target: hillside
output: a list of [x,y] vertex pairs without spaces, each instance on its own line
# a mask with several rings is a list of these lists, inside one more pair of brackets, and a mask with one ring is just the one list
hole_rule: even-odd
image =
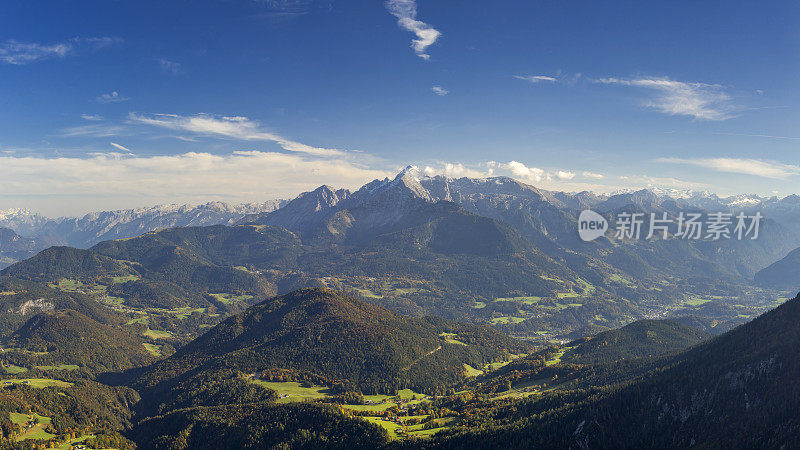
[[605,331],[592,337],[567,344],[571,348],[562,357],[562,361],[578,364],[606,364],[625,359],[648,358],[659,356],[687,348],[709,337],[709,334],[697,328],[690,327],[672,320],[642,320],[634,322],[619,329]]
[[800,403],[800,365],[795,352],[800,342],[800,295],[777,308],[738,328],[663,361],[660,368],[634,381],[597,389],[589,396],[579,391],[544,396],[516,405],[514,411],[491,429],[480,433],[461,429],[437,444],[441,448],[457,448],[467,446],[493,447],[546,445],[553,448],[580,447],[584,448],[633,447],[668,448],[695,446],[699,448],[792,448],[800,444],[800,421],[796,413]]
[[13,265],[3,270],[2,275],[45,282],[58,280],[63,277],[82,277],[95,276],[99,274],[106,275],[119,275],[128,273],[130,268],[126,264],[90,251],[61,246],[54,246],[42,251],[35,256]]
[[786,256],[763,269],[759,271],[755,274],[754,281],[759,285],[784,289],[797,289],[800,285],[800,247],[790,252]]
[[46,366],[62,364],[81,366],[93,371],[117,371],[151,364],[155,359],[143,346],[144,340],[125,330],[100,323],[76,311],[68,310],[59,310],[36,314],[10,336],[3,345],[7,348],[20,349],[20,351],[12,350],[5,356],[18,365],[29,367],[35,365]]
[[20,236],[10,228],[0,227],[0,270],[18,261],[28,257],[41,247],[41,244],[36,240]]
[[280,405],[262,404],[228,405],[209,407],[188,408],[146,419],[135,427],[132,433],[140,448],[165,449],[203,449],[214,450],[224,448],[305,448],[371,449],[380,448],[388,443],[386,432],[377,426],[354,417],[345,416],[336,408],[327,405],[301,404]]
[[[233,267],[251,262],[251,253],[258,253],[261,262],[283,258],[269,232],[257,232],[251,227],[231,227],[219,226],[206,228],[177,228],[146,234],[138,238],[104,242],[86,251],[69,247],[51,247],[28,259],[15,264],[1,272],[6,276],[60,285],[64,279],[72,284],[85,285],[84,291],[100,295],[110,294],[121,299],[127,305],[139,308],[153,307],[157,308],[206,307],[213,303],[203,295],[209,293],[222,293],[234,296],[247,295],[251,298],[273,292],[275,288],[256,274],[242,267]],[[226,252],[234,254],[243,251],[249,253],[234,261],[226,257]],[[232,305],[218,303],[218,307],[225,308]],[[198,244],[198,234],[204,241]],[[291,238],[287,238],[288,245],[292,244]]]
[[161,397],[162,393],[181,384],[203,372],[212,373],[225,369],[249,374],[272,370],[284,369],[295,376],[310,374],[332,383],[343,383],[346,388],[368,393],[385,393],[409,387],[419,391],[432,392],[446,388],[462,380],[465,375],[464,363],[477,368],[504,358],[508,353],[523,353],[529,346],[486,327],[462,325],[435,318],[416,318],[399,315],[340,293],[325,289],[303,289],[269,300],[227,319],[165,360],[160,361],[144,372],[133,385],[139,388],[145,397]]
[[[560,345],[543,349],[478,376],[473,382],[466,383],[467,386],[480,392],[499,395],[518,392],[523,396],[544,392],[548,388],[567,390],[591,388],[633,379],[659,366],[665,355],[675,354],[712,336],[700,328],[689,326],[670,320],[639,320],[618,329],[604,331],[592,336],[579,339]],[[545,388],[527,389],[534,385],[543,384]]]

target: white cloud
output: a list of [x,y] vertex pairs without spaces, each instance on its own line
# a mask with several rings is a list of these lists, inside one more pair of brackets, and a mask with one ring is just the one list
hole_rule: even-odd
[[515,75],[514,78],[526,81],[533,83],[538,83],[543,81],[550,82],[555,82],[558,80],[555,78],[550,76],[538,75]]
[[87,48],[93,50],[97,50],[114,44],[121,41],[116,38],[102,37],[100,38],[73,38],[61,43],[48,44],[44,44],[29,42],[22,42],[15,40],[7,40],[0,45],[0,61],[10,64],[17,65],[22,65],[50,58],[63,58],[81,49]]
[[166,73],[175,76],[179,75],[183,73],[182,67],[181,67],[180,63],[163,58],[158,60],[161,70]]
[[431,91],[435,94],[439,96],[444,96],[446,95],[450,92],[438,85],[436,85],[431,88]]
[[669,115],[683,115],[692,117],[699,120],[722,121],[735,117],[735,108],[731,101],[731,97],[725,92],[723,86],[712,84],[683,82],[672,80],[668,78],[649,78],[625,79],[611,77],[594,80],[594,82],[602,84],[636,87],[646,89],[653,93],[652,98],[645,102],[645,106]]
[[84,120],[91,121],[102,121],[103,117],[101,115],[87,114],[82,114],[81,116]]
[[114,142],[109,142],[111,143],[109,144],[118,149],[128,153],[133,154],[133,152],[129,149],[128,148]]
[[515,161],[511,161],[508,163],[500,163],[498,166],[503,169],[508,170],[513,176],[521,179],[524,181],[531,183],[537,183],[542,181],[545,177],[545,171],[542,169],[534,167],[529,167],[522,163]]
[[658,158],[657,162],[681,164],[687,164],[707,168],[721,172],[736,173],[752,175],[774,179],[783,179],[800,174],[800,166],[785,164],[777,162],[753,159],[731,158],[699,158],[695,159],[675,158]]
[[621,176],[606,180],[607,177],[601,174],[587,171],[580,172],[582,178],[577,180],[578,172],[569,170],[548,170],[529,166],[516,160],[505,163],[493,161],[488,162],[468,167],[460,163],[440,163],[435,167],[428,166],[424,168],[423,173],[428,176],[443,175],[453,178],[464,177],[483,178],[499,176],[507,176],[541,189],[569,192],[590,191],[600,193],[608,193],[623,190],[636,190],[645,188],[682,189],[708,189],[708,184],[669,177],[655,177],[644,175]]
[[21,65],[52,57],[60,57],[62,58],[72,51],[72,46],[68,43],[48,44],[29,43],[21,42],[14,40],[7,40],[0,47],[0,60],[9,64]]
[[109,93],[105,93],[99,96],[94,99],[99,103],[112,103],[123,102],[131,99],[128,97],[122,96],[116,91]]
[[427,176],[431,176],[442,175],[449,178],[459,178],[463,177],[478,178],[484,178],[494,176],[494,170],[490,167],[486,170],[475,169],[467,167],[460,163],[454,163],[444,162],[438,167],[427,166],[423,169],[423,173]]
[[634,190],[645,188],[671,188],[684,190],[689,189],[706,189],[710,185],[700,182],[696,182],[670,177],[655,177],[647,175],[633,175],[629,176],[622,176],[618,177],[622,184],[610,185],[607,187],[614,187],[614,190],[621,190],[625,191]]
[[194,152],[175,155],[145,156],[110,154],[97,154],[88,158],[66,157],[47,158],[35,156],[15,157],[10,155],[0,156],[0,177],[3,181],[3,189],[0,193],[0,206],[9,207],[25,197],[27,207],[36,208],[48,214],[74,214],[105,208],[114,209],[164,203],[198,203],[216,200],[235,202],[262,201],[278,198],[291,198],[304,191],[313,189],[322,184],[353,189],[371,180],[394,175],[389,171],[367,168],[342,158],[315,158],[309,155],[272,152],[247,151],[221,155]]
[[398,25],[402,28],[415,34],[417,38],[413,40],[411,46],[416,54],[421,58],[425,60],[430,60],[430,55],[426,53],[426,49],[430,46],[441,36],[440,32],[424,22],[417,20],[417,6],[415,0],[387,0],[386,5],[389,12],[398,19]]
[[130,123],[147,125],[188,132],[206,136],[212,136],[247,141],[269,141],[274,142],[287,151],[305,153],[318,156],[340,156],[346,154],[344,150],[314,147],[290,140],[261,128],[260,124],[245,117],[236,116],[232,117],[201,114],[190,116],[184,116],[169,114],[157,114],[145,115],[130,113],[129,118]]

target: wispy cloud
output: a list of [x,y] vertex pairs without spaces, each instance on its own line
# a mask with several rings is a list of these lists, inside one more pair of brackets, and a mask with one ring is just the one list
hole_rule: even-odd
[[732,103],[731,98],[721,85],[692,82],[684,82],[672,80],[668,78],[646,78],[626,79],[610,77],[593,80],[594,82],[602,84],[634,87],[649,90],[653,95],[645,102],[645,106],[669,115],[680,115],[689,116],[699,120],[722,121],[736,117],[735,112],[736,108]]
[[162,71],[168,74],[175,76],[179,75],[183,73],[182,67],[180,63],[163,58],[157,60]]
[[217,116],[206,114],[200,114],[192,116],[184,116],[169,114],[156,114],[146,115],[131,113],[128,118],[131,123],[140,124],[193,133],[204,136],[210,136],[247,141],[269,141],[274,142],[287,151],[305,153],[318,156],[340,156],[346,154],[344,150],[314,147],[290,140],[269,131],[264,130],[258,122],[242,117]]
[[754,137],[771,139],[782,140],[800,140],[800,137],[794,136],[771,135],[767,134],[758,134],[736,133],[727,133],[719,132],[713,134],[722,135],[733,136],[750,137]]
[[615,190],[620,191],[630,191],[645,188],[677,189],[681,190],[692,189],[707,189],[709,185],[702,182],[698,182],[670,177],[657,177],[646,175],[631,175],[629,176],[619,176],[618,179],[622,183],[615,186]]
[[74,208],[96,209],[130,207],[168,202],[197,203],[213,200],[234,201],[261,201],[277,198],[292,198],[301,192],[315,188],[321,184],[353,188],[376,178],[391,176],[392,172],[369,168],[342,158],[318,158],[308,155],[290,153],[248,151],[220,155],[192,152],[174,155],[143,156],[112,154],[96,154],[86,158],[66,157],[47,158],[38,156],[20,157],[0,155],[0,177],[3,181],[0,202],[9,204],[24,196],[28,201],[28,206],[57,214],[75,214],[83,212]]
[[81,118],[88,121],[102,121],[104,118],[100,115],[92,114],[83,114],[82,113]]
[[560,170],[555,172],[555,177],[561,180],[570,180],[574,178],[576,174],[574,172],[568,171],[564,171]]
[[128,153],[131,154],[133,154],[133,152],[129,149],[126,147],[121,145],[114,142],[110,142],[110,145],[118,149]]
[[582,171],[584,172],[581,172],[581,175],[586,178],[598,180],[604,178],[604,175],[597,173],[590,172],[586,171]]
[[424,22],[417,20],[417,5],[415,0],[387,0],[386,5],[389,12],[398,19],[398,25],[405,30],[414,33],[416,37],[412,42],[411,46],[416,54],[421,58],[425,60],[430,60],[430,55],[426,53],[427,48],[433,44],[441,36],[440,32]]
[[438,85],[436,85],[431,88],[431,91],[435,94],[439,96],[443,96],[448,95],[449,91]]
[[7,40],[0,45],[0,61],[10,64],[17,65],[22,65],[50,58],[62,58],[75,53],[82,49],[97,50],[110,46],[121,41],[119,38],[100,37],[98,38],[73,38],[63,42],[58,43],[46,44],[31,42],[23,42],[15,40]]
[[99,103],[113,103],[122,102],[130,100],[131,98],[120,95],[116,90],[110,93],[106,93],[102,94],[94,99]]
[[556,82],[557,78],[551,76],[539,75],[515,75],[514,78],[521,80],[527,81],[531,83],[550,82]]
[[656,162],[679,164],[685,164],[712,169],[721,172],[745,174],[774,179],[783,179],[800,174],[800,166],[793,165],[776,162],[753,159],[733,158],[698,158],[694,159],[680,158],[658,158]]
[[0,60],[7,63],[17,65],[21,65],[48,58],[55,57],[65,57],[73,48],[67,43],[50,44],[26,43],[13,40],[9,40],[0,45]]
[[111,137],[129,134],[129,130],[122,126],[102,123],[96,123],[94,124],[90,124],[65,128],[61,130],[60,136],[67,137],[78,137],[82,136],[91,137],[98,137],[102,138],[107,137]]

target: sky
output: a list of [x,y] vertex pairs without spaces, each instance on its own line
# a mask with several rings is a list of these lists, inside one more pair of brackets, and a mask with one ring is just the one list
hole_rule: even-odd
[[26,208],[52,216],[170,203],[255,202],[291,197],[320,185],[355,188],[375,178],[391,177],[407,164],[417,165],[426,173],[460,177],[509,176],[548,190],[609,192],[647,187],[782,196],[800,192],[800,2],[680,1],[663,2],[386,0],[50,1],[5,0],[0,5],[0,208]]

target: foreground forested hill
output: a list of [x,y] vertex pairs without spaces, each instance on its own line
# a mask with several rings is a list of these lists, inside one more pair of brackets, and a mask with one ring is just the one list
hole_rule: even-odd
[[365,393],[387,393],[410,387],[419,391],[436,392],[456,383],[464,378],[464,364],[478,367],[530,350],[531,345],[517,341],[485,326],[463,325],[436,318],[416,318],[399,315],[335,291],[324,289],[305,289],[268,300],[224,321],[167,359],[157,363],[145,371],[134,384],[145,392],[154,389],[160,391],[184,378],[197,376],[198,371],[236,370],[245,374],[274,369],[287,369],[298,374],[307,373],[346,384],[345,388]]
[[483,447],[494,448],[546,446],[552,448],[617,448],[624,447],[675,448],[686,447],[709,448],[793,448],[800,444],[800,420],[796,413],[800,404],[800,362],[796,356],[796,350],[800,344],[800,296],[747,324],[664,361],[656,369],[637,379],[613,386],[547,395],[520,403],[511,410],[497,409],[495,426],[480,431],[463,429],[441,439],[437,446],[443,448]]

